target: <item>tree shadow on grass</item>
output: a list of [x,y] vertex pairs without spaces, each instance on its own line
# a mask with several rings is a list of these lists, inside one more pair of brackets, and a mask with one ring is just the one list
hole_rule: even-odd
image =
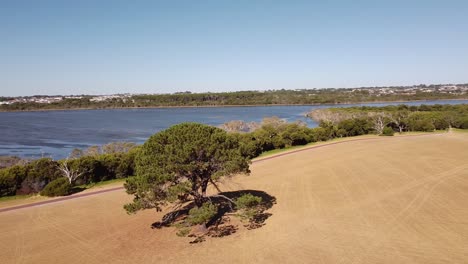
[[[222,196],[224,196],[234,201],[238,198],[244,195],[249,194],[254,196],[261,197],[261,201],[257,208],[257,213],[243,225],[248,229],[254,229],[265,225],[265,221],[273,214],[265,212],[268,210],[276,203],[276,198],[263,191],[255,190],[239,190],[241,191],[222,192],[215,196],[208,198],[212,203],[217,205],[218,209],[216,214],[206,225],[207,230],[202,236],[190,235],[192,237],[196,237],[196,239],[189,243],[196,243],[203,242],[206,236],[215,237],[223,237],[234,233],[238,230],[237,226],[230,224],[231,218],[229,217],[236,214],[237,209],[234,204]],[[158,229],[171,226],[179,221],[185,219],[191,209],[196,205],[192,202],[181,208],[168,213],[159,221],[152,224],[150,228]]]

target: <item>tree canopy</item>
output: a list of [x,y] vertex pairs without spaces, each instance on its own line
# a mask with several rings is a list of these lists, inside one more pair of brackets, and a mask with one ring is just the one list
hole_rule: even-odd
[[145,142],[135,160],[136,176],[127,179],[125,186],[128,193],[134,195],[134,201],[124,206],[128,213],[133,213],[139,210],[153,208],[160,211],[165,204],[172,202],[185,202],[192,199],[197,207],[201,207],[208,199],[206,193],[208,185],[213,184],[217,189],[216,182],[222,177],[240,173],[249,173],[249,160],[240,151],[238,140],[233,136],[218,128],[195,123],[182,123],[160,132],[152,136]]

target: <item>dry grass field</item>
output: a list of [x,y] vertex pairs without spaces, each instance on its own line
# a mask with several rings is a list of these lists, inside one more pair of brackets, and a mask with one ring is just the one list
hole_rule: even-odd
[[225,238],[210,238],[200,244],[189,244],[190,239],[176,236],[173,228],[151,229],[150,225],[161,218],[161,213],[148,211],[128,216],[121,206],[131,198],[122,190],[35,207],[0,213],[0,263],[376,263],[468,263],[468,133],[447,133],[437,135],[406,137],[375,137],[371,140],[348,142],[309,150],[254,163],[251,176],[238,176],[222,185],[225,191],[244,189],[262,190],[277,198],[277,203],[269,212],[273,214],[262,228],[239,232]]

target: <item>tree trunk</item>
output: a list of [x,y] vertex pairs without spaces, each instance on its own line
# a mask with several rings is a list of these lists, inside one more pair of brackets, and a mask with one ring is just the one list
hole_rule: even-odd
[[199,208],[202,207],[206,199],[206,198],[199,194],[195,196],[194,197],[194,201],[195,205]]
[[202,197],[206,197],[206,192],[207,188],[210,178],[209,178],[205,180],[204,179],[201,185],[202,193]]

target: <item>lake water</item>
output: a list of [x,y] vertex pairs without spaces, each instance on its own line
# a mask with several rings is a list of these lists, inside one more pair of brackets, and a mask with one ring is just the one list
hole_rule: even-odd
[[[238,107],[192,108],[125,109],[99,110],[48,111],[40,112],[0,112],[0,155],[14,155],[22,157],[38,157],[45,156],[57,159],[66,157],[75,148],[84,148],[94,145],[102,145],[110,142],[123,141],[142,143],[152,134],[178,123],[191,121],[217,126],[232,120],[254,121],[258,122],[265,117],[276,116],[290,121],[301,120],[306,122],[310,128],[318,125],[303,115],[314,109],[331,107],[326,105],[320,106],[272,106]],[[409,105],[432,104],[457,104],[468,103],[468,100],[443,100],[439,101],[411,102],[404,103]],[[396,105],[402,103],[367,103],[369,104],[333,105],[333,107],[342,107],[360,105],[373,106]]]

